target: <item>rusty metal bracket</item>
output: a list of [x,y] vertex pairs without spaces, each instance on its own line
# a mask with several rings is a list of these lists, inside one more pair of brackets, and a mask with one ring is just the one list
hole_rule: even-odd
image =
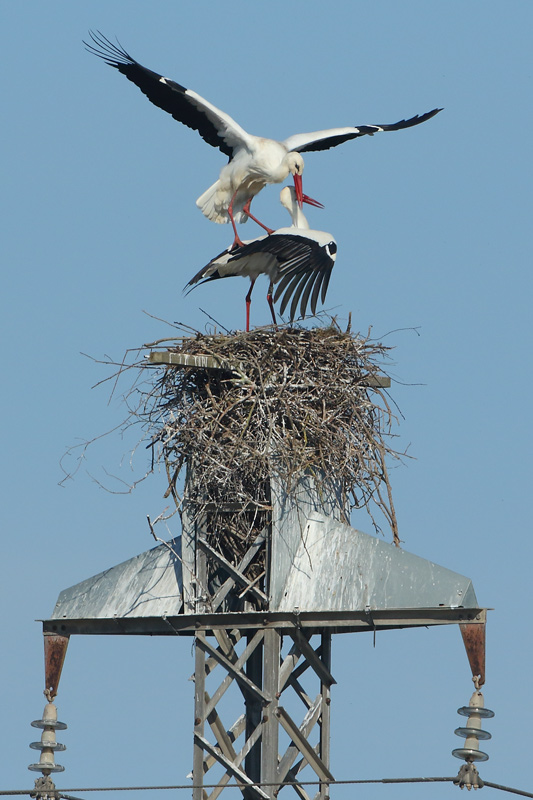
[[43,636],[44,640],[45,676],[45,691],[50,702],[57,694],[58,688],[69,639],[69,635],[60,635],[45,632]]
[[469,662],[473,677],[479,676],[479,687],[485,683],[485,666],[486,614],[481,622],[469,623],[460,623],[460,629]]

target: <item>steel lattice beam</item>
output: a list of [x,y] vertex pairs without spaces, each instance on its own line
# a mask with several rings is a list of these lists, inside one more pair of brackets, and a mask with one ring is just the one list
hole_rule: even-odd
[[[334,778],[329,770],[330,735],[330,685],[335,682],[330,670],[331,636],[326,631],[320,635],[320,643],[316,650],[302,632],[293,636],[294,644],[286,656],[282,657],[282,635],[280,630],[269,628],[247,636],[235,631],[217,632],[217,646],[208,640],[205,631],[196,634],[194,749],[193,764],[194,800],[216,800],[232,778],[239,784],[244,798],[251,800],[277,797],[280,783],[287,782],[301,799],[310,797],[298,782],[298,775],[308,766],[322,783],[316,798],[328,798],[328,782]],[[244,711],[229,727],[224,724],[223,699],[231,688],[244,704]],[[223,770],[216,787],[209,795],[202,785],[217,782],[207,773],[217,767]],[[318,689],[313,702],[300,682],[303,673]],[[293,703],[292,697],[296,697],[303,715],[299,723],[287,709]],[[319,726],[318,742],[312,743],[310,736]],[[282,692],[290,692],[282,707],[279,702]],[[215,740],[208,739],[206,721]],[[207,684],[215,682],[214,691],[207,690]],[[236,708],[233,696],[229,707]]]

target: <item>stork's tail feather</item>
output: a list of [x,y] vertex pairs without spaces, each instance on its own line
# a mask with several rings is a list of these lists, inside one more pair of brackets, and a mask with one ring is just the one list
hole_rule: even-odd
[[[227,207],[224,202],[224,192],[220,192],[220,187],[221,183],[219,179],[213,184],[196,200],[196,204],[207,218],[215,223],[224,224],[229,222],[229,216],[227,212]],[[247,222],[248,216],[240,211],[234,213],[235,222],[240,223]]]
[[216,200],[220,185],[220,180],[218,180],[211,186],[197,199],[196,204],[207,218],[216,223],[226,223],[230,221],[227,212],[220,208],[220,203]]

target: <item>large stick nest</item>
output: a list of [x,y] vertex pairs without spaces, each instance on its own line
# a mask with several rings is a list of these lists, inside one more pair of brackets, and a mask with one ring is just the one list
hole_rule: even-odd
[[[253,537],[267,525],[270,502],[270,476],[275,475],[289,489],[303,472],[327,476],[340,484],[344,505],[351,509],[366,507],[377,529],[376,506],[385,516],[397,544],[399,540],[386,463],[387,456],[399,457],[389,444],[394,419],[385,391],[378,386],[389,347],[333,326],[308,330],[289,327],[278,330],[260,329],[249,333],[201,335],[165,343],[164,349],[178,354],[211,356],[221,365],[220,369],[167,366],[143,398],[141,415],[151,436],[155,462],[164,463],[169,484],[167,491],[181,507],[177,482],[184,466],[188,464],[195,483],[187,489],[188,509],[199,516],[209,511],[209,529],[215,547],[236,564]],[[241,513],[228,515],[228,504],[241,508]],[[153,350],[162,346],[147,345]]]

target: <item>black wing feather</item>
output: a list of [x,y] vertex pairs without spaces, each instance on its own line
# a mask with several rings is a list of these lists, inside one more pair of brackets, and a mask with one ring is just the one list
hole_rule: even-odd
[[[273,298],[275,302],[279,299],[290,282],[294,280],[294,284],[296,284],[301,276],[297,273],[295,277],[295,271],[293,270],[287,272],[276,285],[276,290]],[[283,314],[285,308],[289,299],[292,289],[287,292],[287,297],[282,302],[280,313]]]
[[[320,273],[318,272],[309,277],[306,282],[305,288],[301,296],[300,309],[300,316],[305,317],[307,306],[311,292],[313,288],[317,281],[320,281]],[[316,303],[315,308],[316,310]]]
[[179,84],[166,78],[164,84],[160,80],[163,76],[144,67],[138,62],[117,42],[117,46],[99,32],[88,31],[93,44],[83,41],[88,51],[104,60],[106,64],[115,68],[137,86],[153,104],[170,114],[176,120],[197,131],[206,142],[231,158],[233,154],[233,150],[218,133],[217,129],[202,111],[197,108],[192,100],[186,95],[187,89]]
[[[214,266],[214,262],[227,255],[228,250],[224,250],[198,271],[189,281],[184,288],[183,291],[190,289],[186,294],[187,294],[198,285],[224,277],[230,277],[230,275],[223,276],[217,272],[204,279],[204,277],[207,271]],[[238,250],[242,250],[244,248],[238,248]]]
[[305,272],[301,271],[300,274],[300,279],[295,288],[293,293],[291,305],[290,310],[290,320],[292,321],[296,316],[298,303],[307,283],[311,276]]
[[365,134],[357,133],[351,133],[343,135],[333,136],[324,139],[320,139],[298,148],[293,148],[301,153],[305,152],[325,150],[330,149],[347,141],[358,137]]
[[366,135],[372,135],[381,131],[394,131],[408,128],[423,123],[439,113],[442,109],[437,108],[422,115],[418,115],[406,120],[404,119],[392,124],[378,125],[364,125],[358,126],[358,131],[317,140],[293,149],[301,153],[313,151],[326,150],[339,145],[349,140],[357,138]]
[[311,311],[313,315],[316,313],[316,308],[320,292],[321,287],[323,283],[324,277],[324,272],[320,272],[318,275],[314,285],[310,301]]
[[311,311],[315,313],[319,295],[324,302],[334,261],[330,254],[336,252],[336,244],[332,242],[324,247],[313,239],[295,234],[274,235],[258,239],[235,249],[229,255],[227,250],[221,253],[200,270],[188,283],[185,289],[192,287],[189,291],[197,285],[224,277],[230,277],[230,274],[221,274],[216,270],[209,276],[205,277],[207,271],[216,267],[216,262],[219,258],[228,257],[222,266],[227,267],[233,263],[237,265],[242,258],[248,259],[254,255],[268,253],[276,258],[279,266],[279,272],[276,278],[276,289],[273,299],[275,303],[281,297],[280,315],[284,313],[290,301],[290,320],[294,321],[300,303],[300,317],[305,317],[308,302],[310,297]]
[[235,250],[230,261],[257,253],[269,253],[277,257],[281,265],[286,264],[293,263],[293,260],[304,260],[310,253],[312,241],[304,237],[288,234],[278,235],[274,235],[258,239],[248,243],[242,248]]
[[322,282],[321,303],[323,304],[325,301],[331,275],[331,270],[325,271],[324,277]]
[[[288,275],[286,283],[287,287],[283,296],[280,306],[280,314],[283,315],[293,293],[300,283],[302,276],[299,271],[295,273],[293,272]],[[274,299],[275,303],[281,295],[282,291],[277,290]],[[291,309],[291,322],[294,317]]]
[[[303,257],[290,263],[285,264],[281,269],[273,301],[277,301],[281,296],[280,314],[283,314],[289,302],[291,302],[290,313],[291,322],[295,317],[300,302],[300,316],[305,317],[308,300],[311,296],[311,308],[314,315],[319,295],[322,286],[322,303],[324,301],[334,261],[328,253],[326,249],[313,240],[305,237],[296,236],[292,237],[286,236],[300,241],[299,247],[303,247],[305,251]],[[336,252],[336,247],[331,250]]]

